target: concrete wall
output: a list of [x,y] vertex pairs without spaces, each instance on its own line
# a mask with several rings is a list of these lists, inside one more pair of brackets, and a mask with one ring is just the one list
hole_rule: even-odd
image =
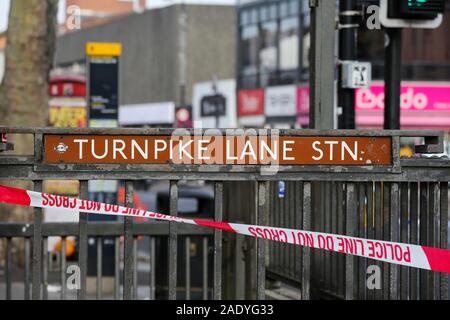
[[[120,104],[128,104],[150,102],[174,101],[178,104],[180,99],[178,58],[179,35],[179,24],[178,19],[181,6],[175,5],[168,7],[147,11],[141,14],[133,14],[107,24],[66,34],[58,39],[56,49],[55,66],[62,66],[84,61],[85,56],[84,49],[85,43],[89,41],[106,42],[121,42],[123,46],[123,52],[120,62]],[[187,81],[186,94],[187,102],[191,103],[192,88],[194,83],[211,79],[212,75],[216,74],[220,78],[234,78],[235,44],[235,8],[228,6],[213,6],[187,5],[188,19],[187,54]]]
[[235,60],[236,30],[235,7],[213,6],[187,6],[188,22],[187,51],[187,101],[192,101],[193,85],[198,82],[210,81],[215,74],[218,79],[226,79],[235,78]]

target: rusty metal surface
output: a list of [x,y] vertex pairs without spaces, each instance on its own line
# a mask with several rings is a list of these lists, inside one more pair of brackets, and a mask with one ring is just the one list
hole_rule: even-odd
[[347,165],[369,166],[392,165],[392,137],[356,137],[348,136],[344,137],[324,136],[254,136],[248,135],[227,137],[216,135],[192,136],[188,135],[184,136],[106,135],[53,135],[45,134],[44,139],[44,163],[49,164],[174,164],[189,165],[193,164],[212,165],[326,165],[334,166]]

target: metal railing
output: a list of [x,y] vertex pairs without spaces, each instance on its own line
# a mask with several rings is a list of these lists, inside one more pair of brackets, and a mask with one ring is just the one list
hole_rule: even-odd
[[[450,177],[450,162],[446,159],[399,159],[400,137],[420,137],[425,143],[415,148],[418,153],[442,152],[442,134],[435,132],[386,131],[379,132],[295,130],[280,130],[279,136],[388,137],[392,139],[392,166],[280,166],[277,175],[263,175],[258,165],[214,166],[205,165],[145,164],[48,164],[43,162],[43,137],[48,134],[57,135],[172,135],[172,129],[85,129],[17,128],[0,127],[0,133],[17,134],[32,134],[34,138],[34,155],[0,155],[0,180],[30,180],[34,182],[34,190],[41,191],[43,180],[80,180],[80,198],[88,199],[88,180],[125,180],[125,206],[133,206],[133,181],[145,180],[170,180],[170,215],[178,216],[178,183],[182,180],[204,180],[214,183],[215,198],[214,221],[221,221],[230,218],[231,208],[247,207],[238,219],[233,221],[339,233],[349,235],[446,247],[448,210],[448,196],[445,191]],[[19,237],[25,238],[25,251],[31,264],[26,264],[24,275],[25,298],[39,299],[45,298],[46,268],[46,237],[75,235],[78,240],[78,258],[76,262],[80,269],[81,288],[77,292],[77,299],[88,299],[87,288],[88,237],[124,237],[123,268],[115,273],[115,298],[137,299],[136,236],[156,237],[164,236],[168,239],[167,268],[167,298],[177,299],[179,272],[191,274],[188,261],[180,270],[178,244],[180,236],[191,236],[201,234],[204,238],[210,233],[213,238],[207,245],[212,245],[212,271],[202,270],[203,284],[208,284],[210,271],[212,284],[208,290],[203,291],[202,297],[221,299],[230,286],[242,286],[237,274],[231,283],[223,272],[226,259],[241,254],[237,239],[232,243],[223,242],[222,230],[207,231],[203,228],[195,227],[187,233],[184,226],[175,223],[143,224],[134,223],[132,217],[126,217],[123,223],[94,227],[85,214],[79,214],[79,223],[54,226],[43,223],[42,209],[35,208],[32,226],[21,232],[23,225],[16,228],[6,225],[0,226],[0,237],[6,238],[6,298],[11,297],[12,280],[8,273],[12,267],[11,238]],[[245,297],[265,299],[266,265],[269,276],[277,276],[298,285],[302,293],[302,299],[316,298],[316,292],[339,298],[373,298],[372,293],[362,288],[364,267],[371,262],[365,259],[268,242],[261,239],[246,239],[247,245],[244,268],[237,262],[234,270],[245,270],[245,289],[252,292]],[[384,289],[375,294],[375,298],[446,298],[447,278],[435,273],[415,270],[382,263]],[[275,182],[281,180],[287,183],[287,194],[283,202],[274,198]],[[250,198],[237,194],[233,184],[251,183]],[[119,282],[122,275],[123,295],[118,294]],[[186,276],[185,287],[189,293],[190,277]],[[223,258],[223,250],[234,253]],[[207,258],[203,258],[203,265],[208,267]],[[427,229],[422,222],[427,220]]]
[[[324,206],[318,206],[313,216],[314,230],[328,233],[352,235],[357,237],[423,245],[442,248],[447,248],[448,238],[448,182],[429,181],[426,177],[426,167],[424,167],[422,181],[396,182],[385,181],[349,182],[332,181],[323,183],[324,192],[320,194],[319,200]],[[312,261],[312,281],[315,289],[312,295],[316,297],[325,296],[344,299],[448,299],[448,275],[429,271],[388,264],[365,258],[346,257],[341,254],[325,251],[314,251]],[[301,248],[270,242],[269,247],[269,261],[268,270],[269,276],[298,285],[302,282],[301,275]],[[270,224],[293,228],[302,228],[302,203],[296,195],[302,187],[302,182],[286,182],[286,197],[281,199],[272,197]],[[376,266],[380,272],[380,288],[368,288],[367,280],[372,272],[368,273],[368,266]],[[450,170],[450,160],[429,162],[439,164]],[[274,183],[271,188],[277,187]]]
[[[120,240],[124,232],[122,222],[89,222],[87,233],[91,239],[95,239],[96,263],[95,281],[95,286],[86,297],[92,299],[121,299],[126,289],[124,283],[123,246]],[[77,298],[77,289],[68,290],[67,281],[72,273],[67,271],[69,265],[78,265],[78,259],[66,260],[66,238],[78,235],[78,223],[43,223],[41,231],[43,247],[42,256],[38,262],[41,268],[41,299],[59,299],[64,300]],[[157,277],[159,267],[156,244],[159,241],[167,241],[168,225],[163,223],[135,223],[133,227],[132,247],[133,251],[132,259],[133,270],[126,270],[132,273],[132,299],[146,299],[167,298],[167,283],[161,282]],[[34,234],[34,225],[29,223],[6,222],[0,224],[0,243],[3,243],[5,250],[5,263],[3,267],[5,288],[0,293],[0,298],[8,300],[13,299],[22,299],[27,300],[31,299],[32,267],[32,238]],[[211,298],[211,270],[207,269],[211,262],[211,247],[213,231],[196,228],[189,225],[181,225],[178,231],[179,240],[182,248],[178,248],[177,255],[184,258],[183,264],[179,263],[178,268],[182,267],[185,271],[183,279],[179,281],[178,298],[190,300],[192,291],[197,292],[197,298],[205,300]],[[113,291],[105,294],[102,285],[102,271],[104,267],[102,243],[105,238],[113,238],[114,246],[114,264]],[[201,245],[198,249],[201,254],[201,269],[194,271],[202,274],[201,283],[195,283],[195,287],[191,285],[191,266],[192,262],[190,250],[192,242],[197,242]],[[12,241],[21,241],[23,245],[23,264],[21,268],[13,266],[13,259],[18,252],[13,253]],[[139,267],[138,249],[138,242],[148,240],[148,245],[144,248],[149,258],[142,271]],[[49,237],[61,237],[61,248],[59,252],[50,252],[47,245]],[[50,270],[50,254],[58,253],[57,266]],[[50,286],[58,285],[59,293],[48,294]],[[138,281],[138,270],[147,275],[143,281]],[[49,275],[53,275],[51,281]]]

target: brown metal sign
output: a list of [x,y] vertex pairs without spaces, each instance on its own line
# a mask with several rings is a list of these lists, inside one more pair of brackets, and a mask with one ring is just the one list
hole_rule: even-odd
[[366,166],[392,165],[392,144],[391,137],[374,137],[278,136],[158,136],[133,135],[44,135],[45,149],[44,162],[50,164],[64,163],[69,164],[179,164],[190,165],[194,164],[209,165],[348,165]]

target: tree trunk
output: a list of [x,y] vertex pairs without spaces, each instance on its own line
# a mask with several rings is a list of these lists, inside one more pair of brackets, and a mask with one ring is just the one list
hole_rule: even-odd
[[3,98],[0,102],[0,109],[5,117],[1,123],[11,125],[46,125],[48,108],[48,76],[52,64],[55,41],[57,0],[13,0],[11,4],[7,34],[7,43],[5,55],[5,74],[1,89]]
[[[56,19],[58,0],[11,0],[7,36],[7,42],[5,52],[5,72],[3,81],[0,87],[0,125],[17,126],[47,126],[48,104],[48,82],[49,72],[53,63],[56,29]],[[23,207],[0,205],[0,221],[27,221],[32,220],[32,209]],[[15,154],[33,154],[33,140],[31,136],[9,136],[14,144]],[[30,188],[30,183],[16,183],[12,181],[0,182],[0,183]]]

